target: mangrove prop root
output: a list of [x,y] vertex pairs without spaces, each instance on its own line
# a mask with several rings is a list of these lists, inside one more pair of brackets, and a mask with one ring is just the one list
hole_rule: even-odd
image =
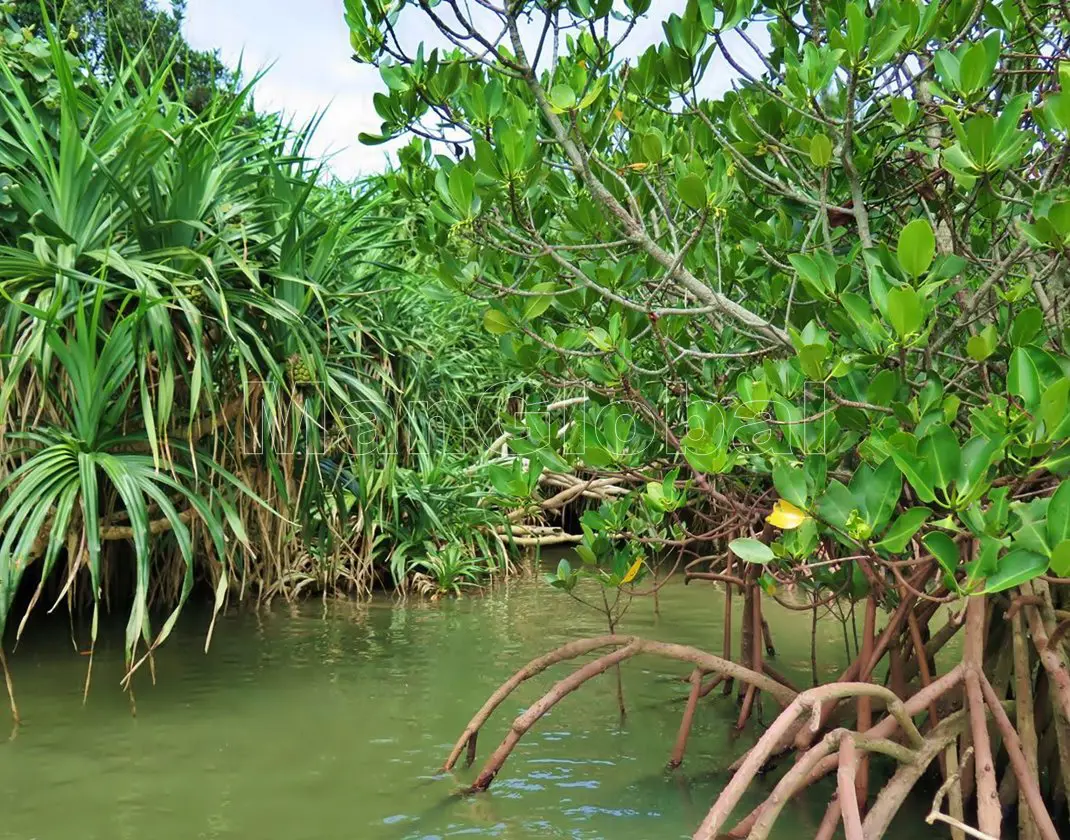
[[[767,620],[763,617],[761,620],[762,630],[762,635],[764,642],[766,655],[772,658],[776,658],[776,651],[770,626]],[[1070,622],[1064,622],[1069,626]]]
[[[862,666],[859,676],[860,681],[870,681],[873,667],[869,664],[873,653],[877,606],[877,600],[875,594],[870,594],[866,601],[861,658]],[[869,761],[868,755],[863,755],[854,781],[858,808],[864,808],[868,797]],[[869,696],[859,696],[857,703],[857,726],[860,731],[867,731],[872,724],[872,702]],[[846,831],[848,830],[848,820],[852,812],[848,803],[840,802]],[[841,784],[840,797],[844,795]]]
[[925,740],[916,727],[905,704],[886,687],[869,683],[845,682],[817,687],[797,695],[788,707],[775,719],[756,744],[747,754],[742,764],[722,792],[694,836],[696,840],[712,840],[716,836],[752,781],[773,753],[786,733],[791,731],[797,720],[805,714],[809,715],[812,727],[820,723],[823,703],[863,695],[885,699],[890,714],[914,745],[924,744]]
[[913,762],[901,764],[890,780],[878,794],[863,823],[864,837],[869,838],[879,838],[883,836],[895,815],[917,782],[940,753],[952,744],[969,722],[963,712],[959,711],[949,716],[935,727],[918,750]]
[[999,730],[1013,770],[1018,782],[1019,791],[1023,796],[1043,840],[1059,840],[1059,836],[1045,805],[1041,793],[1035,767],[1031,769],[1018,735],[992,686],[983,673],[979,675],[982,692]]
[[455,745],[449,757],[443,766],[443,771],[452,770],[461,754],[469,744],[470,762],[475,760],[475,750],[473,736],[477,735],[481,727],[497,708],[519,685],[557,663],[573,659],[604,647],[627,645],[629,638],[611,635],[578,640],[564,645],[531,661],[519,670],[496,690],[472,719]]
[[[1014,691],[1018,733],[1028,771],[1034,779],[1039,779],[1037,734],[1035,725],[1031,662],[1022,629],[1022,617],[1019,613],[1010,619],[1015,673],[1015,686]],[[1037,840],[1039,835],[1036,823],[1030,811],[1023,788],[1019,784],[1019,840]]]
[[[759,819],[768,823],[765,831],[766,835],[784,803],[837,768],[838,757],[829,753],[836,749],[840,735],[833,732],[816,746],[802,754],[796,763],[780,781],[770,797],[761,804],[729,833],[733,836],[746,836],[750,829]],[[912,717],[920,713],[942,696],[957,687],[962,678],[963,668],[959,665],[924,688],[902,704],[902,708],[907,716]],[[890,738],[896,731],[900,721],[894,716],[887,716],[862,735],[860,743],[873,742]],[[837,806],[833,829],[839,823],[839,811]]]
[[499,688],[474,718],[459,739],[444,768],[452,768],[472,733],[477,732],[493,712],[519,684],[550,665],[603,647],[618,646],[617,650],[585,665],[557,683],[535,703],[515,719],[505,738],[485,764],[469,792],[486,790],[523,735],[559,701],[590,679],[602,673],[607,669],[639,654],[658,656],[688,663],[708,672],[722,674],[767,693],[784,706],[790,705],[796,697],[795,693],[764,674],[690,646],[660,642],[628,636],[604,636],[571,643],[530,663]]
[[[949,816],[942,813],[941,807],[946,794],[950,800],[950,795],[959,788],[960,777],[957,770],[948,776],[935,795],[930,812],[926,818],[926,822],[930,825],[937,821],[945,822],[950,828],[953,838],[963,838],[968,835],[979,840],[997,840],[964,823],[961,814]],[[951,744],[949,751],[954,748]],[[963,757],[969,759],[968,755]],[[957,758],[955,764],[957,768]]]
[[841,809],[838,797],[834,797],[830,802],[816,834],[814,840],[832,840],[838,825],[840,821]]
[[703,690],[702,680],[703,672],[700,668],[694,668],[690,678],[691,688],[672,754],[668,763],[668,769],[679,767],[682,763],[697,704]]
[[[951,742],[944,752],[944,761],[946,768],[945,784],[947,788],[948,802],[951,813],[951,818],[956,821],[950,824],[952,840],[965,840],[965,833],[959,826],[963,824],[964,818],[964,807],[962,789],[960,781],[960,766],[957,742]],[[947,779],[955,780],[949,783]]]
[[978,827],[984,833],[999,838],[1002,816],[999,800],[992,747],[988,730],[981,685],[985,623],[985,599],[979,595],[968,599],[967,608],[964,660],[966,666],[965,679],[967,702],[974,749],[974,765],[977,797]]
[[839,748],[838,786],[838,798],[840,803],[846,840],[863,840],[862,825],[857,794],[856,763],[856,750],[852,737],[848,735],[840,739]]

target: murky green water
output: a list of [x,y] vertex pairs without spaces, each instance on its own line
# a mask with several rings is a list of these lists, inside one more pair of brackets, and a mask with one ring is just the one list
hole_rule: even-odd
[[[664,770],[683,708],[685,665],[649,659],[633,660],[623,668],[629,718],[620,726],[611,674],[600,678],[565,700],[524,739],[487,795],[465,799],[452,796],[459,780],[473,775],[439,776],[437,770],[468,719],[495,687],[525,661],[566,640],[602,632],[596,619],[539,582],[515,581],[484,596],[440,603],[313,604],[221,619],[209,654],[202,653],[205,621],[191,610],[158,658],[156,687],[143,675],[136,690],[137,717],[117,685],[121,659],[117,645],[98,651],[89,703],[80,705],[85,665],[57,626],[37,628],[11,659],[24,725],[12,741],[0,741],[1,840],[335,840],[407,840],[464,837],[648,840],[690,837],[726,779],[725,767],[753,741],[756,730],[733,737],[734,703],[715,692],[700,706],[685,766],[672,773]],[[723,598],[709,586],[672,584],[662,590],[660,618],[649,599],[637,602],[625,618],[624,631],[718,649]],[[778,650],[776,666],[801,685],[809,685],[809,616],[769,610]],[[498,742],[511,718],[565,672],[562,666],[513,695],[479,740],[483,760]],[[820,796],[794,801],[785,811],[775,838],[811,837],[824,811],[825,787]],[[838,672],[846,659],[838,622],[820,625],[822,673]],[[938,836],[922,822],[923,803],[900,816],[896,837]],[[747,803],[753,805],[775,780],[764,778]]]

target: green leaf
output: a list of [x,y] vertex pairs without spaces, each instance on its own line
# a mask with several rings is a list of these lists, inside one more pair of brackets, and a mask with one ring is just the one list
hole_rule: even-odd
[[1062,482],[1050,498],[1047,510],[1046,532],[1048,546],[1055,546],[1062,542],[1070,539],[1070,480]]
[[530,292],[545,293],[537,296],[531,296],[524,298],[527,302],[525,307],[524,314],[525,319],[530,320],[537,318],[543,314],[547,310],[554,300],[554,296],[548,293],[555,291],[556,285],[552,282],[543,282],[537,284],[531,288]]
[[901,267],[910,276],[916,278],[924,274],[929,268],[932,263],[935,253],[935,239],[932,227],[927,219],[921,218],[914,220],[905,226],[900,234],[897,247],[897,257]]
[[933,556],[947,575],[953,579],[959,565],[959,549],[955,542],[945,533],[941,531],[933,531],[923,536],[922,541],[926,548]]
[[739,538],[729,542],[729,549],[747,563],[764,564],[773,560],[775,556],[771,548],[757,539],[749,538]]
[[1017,549],[1009,552],[999,559],[996,572],[988,577],[983,592],[988,595],[1016,587],[1043,574],[1048,567],[1048,558],[1041,554],[1023,549]]
[[568,84],[557,84],[552,87],[549,93],[549,99],[554,108],[563,112],[571,109],[575,107],[577,103],[577,97],[575,92]]
[[983,330],[969,339],[966,346],[967,354],[976,361],[984,361],[993,353],[998,345],[998,334],[994,325],[990,324]]
[[901,339],[905,339],[918,331],[923,322],[923,313],[920,299],[917,292],[909,286],[900,286],[889,290],[887,298],[888,316],[889,320]]
[[485,329],[489,332],[495,335],[503,335],[512,331],[513,325],[506,314],[498,310],[490,309],[484,314],[483,324]]
[[934,486],[945,490],[959,478],[962,464],[961,448],[954,432],[946,425],[941,423],[934,426],[927,437],[920,443],[918,451],[919,458],[926,464]]
[[811,139],[810,148],[810,156],[813,163],[819,167],[826,167],[831,162],[832,156],[832,143],[826,135],[822,134],[817,134]]
[[661,134],[655,131],[651,131],[642,136],[642,149],[647,161],[653,163],[657,163],[663,160],[665,156],[664,144]]
[[1038,334],[1043,324],[1043,313],[1038,307],[1032,306],[1022,310],[1015,319],[1010,329],[1010,343],[1016,347],[1030,343]]
[[1053,549],[1049,563],[1049,567],[1054,575],[1058,577],[1066,577],[1070,576],[1070,540],[1065,540],[1057,544]]
[[959,69],[960,89],[963,93],[968,95],[979,89],[986,80],[991,71],[988,54],[983,43],[976,43],[967,49],[961,60]]
[[853,513],[859,506],[850,490],[838,480],[834,479],[829,483],[825,493],[818,499],[817,508],[820,518],[843,531],[850,519]]
[[946,50],[938,50],[934,57],[934,62],[941,84],[945,87],[956,91],[960,85],[960,67],[959,60],[950,52]]
[[864,473],[861,491],[868,522],[873,533],[879,532],[887,522],[895,508],[902,491],[902,475],[892,458],[888,458],[873,471]]
[[1031,411],[1035,409],[1039,401],[1041,384],[1038,370],[1030,354],[1023,347],[1017,347],[1012,352],[1008,366],[1008,379],[1007,383],[1009,393],[1020,398],[1025,407]]
[[1068,403],[1070,403],[1070,380],[1064,376],[1055,381],[1044,393],[1041,401],[1040,416],[1044,423],[1047,439],[1061,439],[1065,436],[1064,425],[1068,421],[1067,411]]
[[807,506],[807,489],[805,472],[801,468],[781,464],[773,469],[773,477],[774,485],[780,497],[786,500],[800,509],[805,510]]
[[704,209],[707,202],[707,195],[705,183],[697,174],[687,173],[677,183],[677,189],[681,199],[686,205],[696,210]]
[[895,554],[903,552],[913,537],[931,514],[930,509],[923,507],[914,507],[906,511],[897,518],[888,529],[881,540],[875,544],[876,548]]
[[889,405],[899,389],[901,382],[899,375],[896,371],[886,368],[877,373],[870,382],[867,388],[866,395],[867,400],[875,405],[885,406]]
[[911,434],[904,432],[898,432],[888,439],[889,448],[893,459],[908,481],[921,501],[928,502],[935,502],[935,497],[931,475],[931,468],[918,457],[916,440]]

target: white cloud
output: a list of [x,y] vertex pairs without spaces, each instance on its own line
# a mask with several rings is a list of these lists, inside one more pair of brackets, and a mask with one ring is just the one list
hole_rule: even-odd
[[[330,156],[330,169],[343,179],[382,170],[387,152],[399,143],[370,147],[359,144],[359,132],[379,133],[381,122],[373,107],[373,94],[383,88],[377,69],[352,62],[347,25],[343,22],[343,0],[188,0],[186,35],[192,46],[201,49],[218,48],[224,61],[233,68],[241,64],[246,77],[261,70],[266,74],[256,87],[256,104],[262,110],[282,111],[301,125],[321,113],[322,118],[310,149],[313,154]],[[398,26],[406,47],[424,39],[437,46],[443,42],[422,18],[403,17]],[[627,54],[632,57],[662,38],[660,20],[642,20],[627,43]],[[717,95],[727,89],[737,76],[720,56],[716,56],[704,86],[706,94]],[[748,70],[760,70],[758,59],[735,38],[729,37],[729,46]],[[682,10],[685,0],[658,0],[658,15]],[[768,43],[762,32],[756,39]]]

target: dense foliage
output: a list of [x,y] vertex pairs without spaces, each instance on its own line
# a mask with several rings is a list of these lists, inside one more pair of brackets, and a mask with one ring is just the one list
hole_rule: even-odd
[[[36,36],[4,14],[0,31],[0,430],[0,631],[20,629],[38,602],[92,606],[92,637],[103,602],[131,608],[125,643],[131,666],[164,640],[196,582],[204,583],[219,609],[230,595],[344,591],[365,594],[379,581],[404,583],[416,570],[450,591],[458,574],[481,577],[506,562],[504,543],[492,530],[501,516],[480,506],[483,480],[466,473],[508,394],[484,393],[500,379],[497,355],[479,329],[472,303],[436,300],[426,293],[401,206],[374,181],[352,187],[329,183],[302,153],[308,134],[250,110],[250,88],[215,90],[196,110],[173,94],[174,65],[155,66],[150,55],[100,74],[49,29]],[[443,399],[458,392],[473,395],[468,401]]]
[[66,0],[62,2],[35,0],[10,0],[7,4],[9,13],[18,26],[40,36],[51,26],[97,75],[117,73],[141,52],[148,58],[139,65],[143,73],[149,72],[149,68],[169,67],[173,77],[168,83],[169,92],[174,94],[181,89],[191,107],[202,107],[216,90],[227,85],[232,79],[232,72],[224,65],[216,51],[195,50],[184,40],[182,28],[186,13],[186,0],[171,0],[168,11],[152,0]]
[[[346,0],[355,56],[379,64],[385,89],[376,97],[382,139],[412,135],[395,188],[428,203],[424,229],[440,255],[443,281],[489,303],[483,322],[512,362],[585,401],[555,415],[531,417],[523,442],[531,469],[575,470],[631,481],[636,491],[587,517],[576,564],[562,563],[552,583],[570,592],[584,576],[619,587],[636,557],[670,546],[702,576],[745,588],[747,598],[740,661],[751,669],[741,726],[763,669],[758,618],[762,591],[780,599],[787,590],[814,603],[845,597],[866,602],[863,650],[853,675],[867,680],[889,649],[893,674],[908,650],[917,659],[937,603],[969,604],[965,679],[980,681],[1012,642],[1006,623],[991,621],[994,598],[1041,612],[1019,685],[1059,683],[1049,739],[1060,744],[1047,792],[1070,777],[1070,684],[1065,684],[1066,651],[1036,634],[1062,635],[1055,622],[1070,569],[1070,345],[1064,327],[1070,223],[1070,32],[1065,6],[1057,3],[894,0],[690,0],[675,10],[644,0],[574,0],[462,4]],[[1003,712],[974,696],[979,829],[998,836],[1000,822],[983,714]],[[865,837],[880,837],[907,780],[883,790],[866,819]],[[1023,831],[1052,824],[1036,800],[1020,809]],[[405,40],[421,16],[442,40],[438,48]],[[729,815],[720,802],[696,836],[712,837]],[[660,23],[663,39],[644,50],[631,44]],[[858,700],[858,737],[871,721],[870,701]],[[861,837],[861,824],[842,806],[848,837]],[[485,787],[500,767],[499,751],[476,783]],[[712,97],[719,74],[732,74],[731,90]],[[889,612],[887,627],[875,640],[876,607]],[[731,537],[728,551],[709,554],[709,541]]]

